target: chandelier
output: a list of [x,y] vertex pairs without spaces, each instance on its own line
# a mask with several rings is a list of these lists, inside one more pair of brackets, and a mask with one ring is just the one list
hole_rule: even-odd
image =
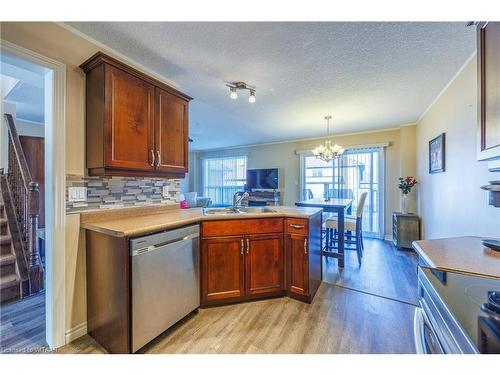
[[[312,150],[313,155],[318,159],[328,162],[332,161],[333,159],[337,159],[341,157],[345,150],[343,147],[336,144],[332,145],[332,140],[326,140],[325,143],[318,146]],[[327,121],[327,137],[329,136],[330,130],[330,120],[333,116],[328,115],[324,117]]]

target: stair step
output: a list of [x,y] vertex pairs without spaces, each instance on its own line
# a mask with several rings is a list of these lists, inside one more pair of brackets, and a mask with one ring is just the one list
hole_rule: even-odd
[[6,226],[8,223],[7,219],[5,218],[0,218],[0,227],[2,226]]
[[8,236],[2,236],[0,239],[0,245],[9,244],[12,242],[12,239],[10,235],[6,235]]
[[19,280],[16,274],[11,274],[9,275],[1,276],[0,279],[0,289],[5,289],[16,285],[19,284]]
[[10,264],[15,263],[16,258],[15,257],[13,254],[3,254],[5,255],[0,255],[0,266],[4,266]]

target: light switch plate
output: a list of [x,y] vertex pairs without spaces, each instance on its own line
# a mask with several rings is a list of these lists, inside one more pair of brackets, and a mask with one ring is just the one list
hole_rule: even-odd
[[162,195],[165,199],[166,198],[169,196],[169,187],[168,185],[164,185],[162,188]]
[[87,197],[87,188],[85,187],[69,187],[68,190],[68,198],[70,202],[79,202],[86,201]]

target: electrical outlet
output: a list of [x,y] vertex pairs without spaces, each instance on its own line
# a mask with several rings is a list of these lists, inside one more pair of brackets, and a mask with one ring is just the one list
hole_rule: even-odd
[[85,187],[69,187],[68,190],[68,198],[70,202],[77,202],[86,201],[87,199],[87,188]]
[[168,185],[164,185],[162,188],[162,195],[165,199],[166,198],[169,196],[169,187]]

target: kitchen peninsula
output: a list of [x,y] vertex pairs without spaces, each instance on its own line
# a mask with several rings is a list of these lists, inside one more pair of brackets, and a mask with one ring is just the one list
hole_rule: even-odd
[[[311,302],[322,280],[321,253],[321,208],[275,207],[272,212],[205,215],[202,208],[180,209],[167,206],[155,208],[152,213],[144,208],[122,209],[82,214],[81,227],[86,230],[87,264],[87,298],[88,332],[111,353],[131,353],[140,348],[134,341],[134,289],[138,283],[144,283],[144,279],[136,280],[139,267],[135,265],[133,246],[139,242],[145,244],[139,252],[154,248],[145,236],[151,237],[169,233],[180,228],[196,233],[196,239],[193,243],[193,256],[187,269],[194,272],[188,283],[200,283],[191,289],[191,295],[195,290],[198,303],[194,308],[248,301],[261,298],[288,296],[306,302]],[[172,291],[172,286],[153,285],[155,281],[149,281],[152,285],[141,285],[142,288],[168,294]],[[150,314],[162,314],[153,305]],[[180,240],[185,240],[189,237],[186,232]],[[155,333],[151,339],[160,334],[163,330]],[[161,245],[174,243],[163,241]],[[183,272],[178,279],[185,277]]]

